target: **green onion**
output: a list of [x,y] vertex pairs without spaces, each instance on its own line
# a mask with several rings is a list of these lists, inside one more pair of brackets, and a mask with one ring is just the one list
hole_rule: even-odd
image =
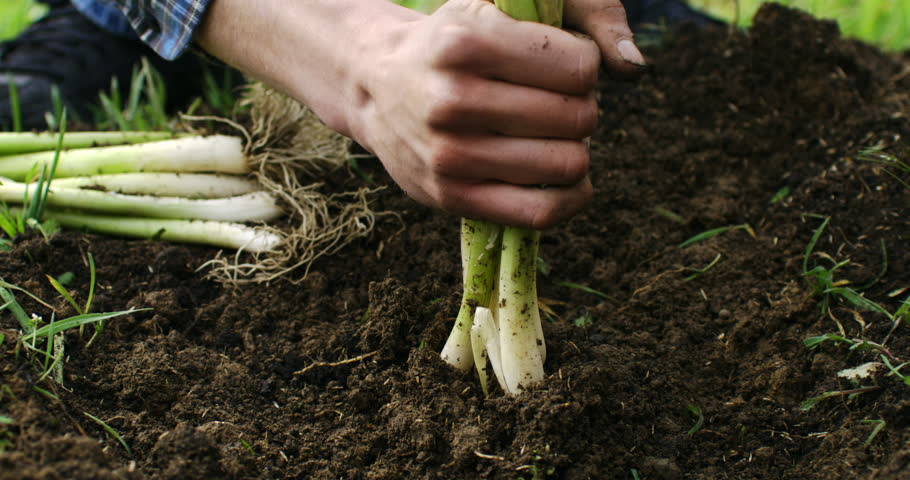
[[[59,188],[55,187],[44,196],[45,204],[54,207],[101,212],[114,215],[139,216],[152,218],[193,219],[240,222],[249,221],[266,221],[274,219],[282,215],[281,209],[277,206],[275,198],[264,192],[256,192],[228,198],[204,199],[189,199],[177,197],[160,197],[145,195],[126,195],[115,193],[74,188]],[[15,204],[22,203],[27,196],[29,185],[0,178],[0,201]]]
[[[142,143],[173,139],[180,136],[169,132],[67,132],[63,145],[63,149],[71,149]],[[57,133],[39,133],[25,132],[21,133],[7,132],[0,132],[0,155],[18,154],[53,150],[57,144]]]
[[[508,226],[504,227],[478,220],[462,219],[461,243],[464,290],[461,306],[452,331],[440,355],[447,363],[461,370],[469,370],[473,363],[478,372],[484,392],[488,394],[487,385],[486,364],[488,358],[501,388],[508,394],[517,394],[543,379],[546,352],[537,299],[536,282],[537,254],[540,233],[534,230]],[[534,21],[559,27],[562,22],[563,0],[496,0],[496,6],[517,20]]]
[[512,227],[504,227],[500,268],[499,309],[499,317],[502,382],[506,385],[508,393],[516,393],[544,379],[545,346],[537,301],[536,280],[536,263],[540,232],[528,229]]
[[455,325],[441,353],[442,358],[451,365],[463,371],[469,371],[473,364],[471,330],[476,307],[488,307],[494,299],[492,294],[499,261],[499,247],[502,227],[490,222],[466,219],[462,219],[463,263],[467,265],[464,271],[464,291],[461,304]]
[[[203,137],[192,137],[132,145],[68,150],[61,153],[54,178],[117,173],[146,172],[212,172],[242,174],[250,172],[240,138],[220,135]],[[39,152],[27,154],[0,157],[0,176],[24,182],[36,166],[49,165],[53,160],[55,152]]]
[[[44,213],[44,219],[58,222],[60,226],[70,229],[84,229],[92,232],[111,235],[218,246],[252,252],[265,252],[275,250],[283,241],[282,237],[264,228],[247,226],[242,224],[213,221],[191,220],[131,218],[106,215],[57,211],[48,209]],[[11,207],[10,212],[17,215],[21,211]]]
[[241,176],[216,174],[172,173],[126,173],[81,177],[62,178],[53,180],[54,188],[72,188],[98,190],[127,194],[170,196],[190,198],[224,198],[259,191],[260,187],[256,181]]

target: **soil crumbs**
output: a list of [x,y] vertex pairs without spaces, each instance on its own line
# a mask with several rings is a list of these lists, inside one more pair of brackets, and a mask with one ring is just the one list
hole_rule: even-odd
[[[593,141],[592,176],[598,195],[588,211],[542,237],[540,295],[548,307],[546,383],[513,399],[497,393],[486,399],[475,377],[450,370],[438,357],[461,297],[457,220],[415,205],[392,186],[376,200],[377,209],[400,211],[403,221],[387,216],[374,235],[315,265],[304,282],[232,289],[204,280],[196,268],[215,254],[211,249],[70,233],[20,239],[11,252],[0,253],[0,276],[53,303],[61,318],[75,314],[43,277],[73,272],[72,292],[88,292],[87,252],[93,253],[99,273],[94,312],[140,307],[153,309],[109,321],[97,338],[68,333],[63,386],[44,381],[20,351],[15,320],[4,313],[0,352],[0,479],[199,479],[203,478],[316,479],[888,479],[910,479],[910,386],[888,370],[910,359],[910,327],[839,291],[821,293],[804,270],[828,271],[829,287],[851,288],[893,314],[910,294],[910,190],[907,175],[868,159],[909,159],[910,63],[839,36],[835,26],[777,6],[765,6],[748,33],[678,31],[650,51],[651,66],[637,82],[608,81],[603,85],[603,125]],[[712,228],[748,224],[681,248],[682,241]],[[869,372],[851,380],[837,372],[865,365]],[[85,413],[103,420],[131,449],[127,449]],[[809,349],[803,340],[827,334],[827,340]],[[18,294],[29,312],[47,309]],[[583,283],[598,294],[570,286]]]

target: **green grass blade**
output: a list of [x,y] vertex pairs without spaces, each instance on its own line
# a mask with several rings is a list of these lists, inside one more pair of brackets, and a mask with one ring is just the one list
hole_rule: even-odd
[[128,445],[118,432],[116,431],[105,422],[99,418],[92,415],[87,412],[83,412],[86,416],[93,420],[122,445],[126,451],[128,455],[132,455],[132,451]]
[[61,294],[64,298],[74,309],[79,315],[85,313],[82,309],[74,300],[72,296],[68,290],[56,279],[50,275],[46,275],[46,277],[56,291]]
[[804,256],[802,268],[804,273],[807,273],[808,263],[810,256],[816,245],[824,230],[827,226],[830,221],[831,217],[825,217],[821,225],[816,229],[811,238],[807,246]]
[[13,78],[12,73],[7,72],[7,82],[11,113],[13,123],[12,128],[14,132],[22,132],[22,121],[21,108],[18,90]]
[[49,130],[59,130],[60,123],[64,108],[64,104],[60,90],[58,85],[54,84],[51,88],[51,95],[53,110],[53,114],[51,118],[52,121],[47,123]]
[[[34,216],[30,217],[40,221],[44,211],[51,182],[55,175],[62,150],[63,142],[67,124],[67,111],[64,107],[60,119],[58,139],[53,159],[47,177],[44,177],[45,169],[42,169],[42,181],[44,181],[44,190],[41,192],[40,197],[35,199],[38,206]],[[42,184],[39,180],[38,188],[40,189]]]
[[138,312],[151,310],[147,308],[143,309],[132,308],[125,311],[111,312],[107,313],[85,314],[79,315],[47,325],[23,337],[23,341],[30,341],[37,338],[46,338],[51,337],[56,334],[82,325],[91,324],[120,316],[132,314]]
[[742,224],[740,225],[736,225],[716,228],[705,231],[690,238],[678,245],[678,248],[685,248],[691,245],[714,237],[726,232],[734,230],[747,230],[750,234],[754,235],[754,234],[751,228],[748,224]]
[[90,313],[91,305],[93,300],[95,288],[96,280],[96,268],[94,260],[92,255],[89,251],[88,256],[88,260],[90,271],[90,280],[88,296],[82,313]]
[[17,223],[14,214],[10,211],[8,206],[3,202],[0,206],[0,228],[9,238],[11,240],[19,233],[17,229]]
[[688,430],[687,435],[691,436],[701,430],[704,424],[704,417],[703,413],[700,408],[695,405],[689,405],[687,408],[688,411],[696,417],[696,421],[692,428]]
[[855,342],[839,335],[829,333],[823,335],[812,337],[807,338],[803,340],[804,345],[808,348],[813,349],[819,347],[823,343],[829,341],[837,343],[841,343],[854,344]]
[[836,295],[840,296],[856,307],[865,310],[880,313],[886,315],[889,319],[893,319],[892,315],[880,305],[877,303],[867,299],[852,289],[844,287],[838,287],[825,290],[824,293]]
[[886,422],[883,418],[878,420],[862,420],[861,423],[869,424],[873,424],[875,425],[867,438],[863,443],[863,447],[868,447],[877,435],[886,427]]
[[902,364],[896,367],[893,366],[885,355],[880,355],[881,359],[892,375],[894,375],[903,381],[906,385],[910,386],[910,376],[904,375],[899,372],[900,368],[904,367],[907,363]]
[[37,392],[45,396],[50,399],[55,401],[59,401],[60,400],[58,396],[51,392],[36,385],[33,385],[32,388]]
[[134,120],[136,119],[140,110],[140,104],[145,86],[141,72],[137,67],[132,71],[130,88],[125,109],[126,113],[125,117]]
[[[894,320],[899,320],[907,316],[910,311],[910,295],[908,298],[903,301],[900,306],[896,311],[894,315]],[[910,318],[907,319],[910,320]]]
[[10,311],[19,323],[23,331],[27,333],[31,332],[32,328],[31,320],[19,303],[15,299],[15,297],[9,289],[5,288],[8,284],[7,284],[0,279],[0,298],[3,302],[3,308],[0,308],[0,311],[6,309]]
[[[53,357],[53,336],[52,334],[46,343],[44,367],[45,374],[50,371],[50,367],[49,363]],[[48,325],[52,330],[55,323],[56,317],[55,313],[52,312],[50,323]],[[43,378],[45,375],[41,377]]]
[[576,289],[581,291],[595,295],[605,299],[611,302],[620,303],[618,300],[604,293],[594,289],[581,284],[570,282],[559,282],[555,285],[559,286]]

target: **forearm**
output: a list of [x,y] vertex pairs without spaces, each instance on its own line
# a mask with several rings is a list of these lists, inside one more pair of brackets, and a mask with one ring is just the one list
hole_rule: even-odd
[[364,94],[358,80],[357,68],[369,55],[369,42],[389,36],[374,34],[376,29],[392,29],[421,15],[382,0],[212,0],[195,38],[205,50],[229,64],[307,104],[332,128],[346,135],[352,135],[352,109],[363,101],[357,97]]

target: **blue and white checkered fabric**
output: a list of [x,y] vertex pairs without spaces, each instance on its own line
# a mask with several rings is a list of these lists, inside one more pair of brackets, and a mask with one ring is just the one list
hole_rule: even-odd
[[114,33],[125,35],[136,35],[165,59],[172,60],[178,57],[186,50],[210,0],[71,0],[73,5],[98,25]]

